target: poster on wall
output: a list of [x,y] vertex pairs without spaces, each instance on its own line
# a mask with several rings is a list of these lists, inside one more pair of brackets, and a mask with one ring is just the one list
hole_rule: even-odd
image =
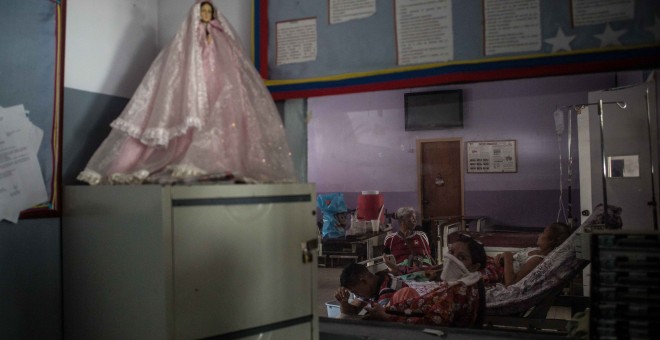
[[317,56],[317,22],[316,18],[307,18],[303,19],[284,21],[276,23],[277,61],[277,65],[306,62],[316,60]]
[[23,105],[18,105],[8,108],[0,108],[0,222],[4,219],[13,223],[17,223],[21,212],[34,206],[48,201],[46,186],[42,176],[42,172],[37,155],[44,135],[44,131],[32,123],[27,116]]
[[429,1],[425,0],[395,0],[395,22],[397,50],[397,65],[406,65],[449,61],[454,59],[454,53],[452,3],[448,0]]
[[485,33],[484,42],[484,49],[485,55],[489,56],[498,54],[539,51],[541,48],[541,24],[540,1],[536,0],[532,1],[528,0],[511,0],[507,1],[495,0],[484,0],[484,29]]
[[467,146],[467,173],[512,173],[517,172],[516,140],[504,140],[502,141],[472,141],[466,142]]
[[376,13],[376,0],[329,0],[329,24],[335,24],[353,20],[366,18],[372,16]]
[[634,19],[634,0],[571,0],[571,12],[574,27],[593,25],[607,23],[615,21],[630,20]]

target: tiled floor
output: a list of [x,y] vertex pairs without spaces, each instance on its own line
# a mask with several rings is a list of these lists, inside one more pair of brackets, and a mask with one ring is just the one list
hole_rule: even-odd
[[335,292],[339,286],[339,280],[343,267],[329,268],[319,267],[317,273],[318,282],[317,291],[317,306],[318,304],[317,312],[319,316],[327,316],[326,302],[335,300],[334,296]]

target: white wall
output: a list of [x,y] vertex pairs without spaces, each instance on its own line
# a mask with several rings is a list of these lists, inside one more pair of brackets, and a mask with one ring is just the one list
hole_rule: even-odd
[[123,97],[130,97],[158,52],[157,44],[158,0],[131,0],[111,1],[81,0],[67,2],[67,17],[65,59],[65,87]]
[[[168,43],[185,18],[194,0],[126,0],[114,1],[80,0],[67,3],[67,16],[65,60],[65,87],[80,90],[128,98],[132,95],[153,60],[164,45]],[[243,0],[215,0],[215,4],[225,15],[236,30],[245,48],[250,43],[252,10],[252,2]]]

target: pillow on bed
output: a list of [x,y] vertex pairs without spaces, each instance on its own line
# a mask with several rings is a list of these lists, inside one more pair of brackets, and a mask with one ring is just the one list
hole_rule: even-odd
[[[576,258],[574,241],[577,233],[581,233],[585,226],[596,224],[602,221],[603,209],[602,205],[597,205],[590,217],[559,246],[552,251],[542,262],[520,281],[507,287],[501,284],[486,289],[486,298],[487,314],[494,315],[508,315],[523,312],[534,306],[546,297],[546,293],[558,287],[562,282],[573,277],[582,270],[588,261]],[[608,215],[620,218],[621,208],[609,206]]]

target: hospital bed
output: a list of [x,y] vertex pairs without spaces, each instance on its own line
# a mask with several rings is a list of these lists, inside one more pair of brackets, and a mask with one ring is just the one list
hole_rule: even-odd
[[[578,252],[583,243],[582,239],[587,231],[602,221],[604,208],[600,205],[595,207],[590,217],[560,245],[550,252],[542,262],[520,281],[506,288],[489,289],[487,293],[487,306],[491,315],[510,315],[526,311],[530,307],[535,305],[541,301],[547,292],[555,290],[559,286],[579,273],[588,263],[587,256],[577,256]],[[620,215],[620,208],[609,206],[608,215]]]
[[[508,287],[498,285],[486,291],[487,318],[486,323],[491,326],[514,327],[529,329],[546,329],[550,327],[563,330],[566,320],[554,320],[546,319],[547,313],[551,306],[559,299],[563,289],[577,276],[582,274],[583,269],[589,264],[589,252],[582,249],[588,242],[590,230],[599,228],[602,224],[604,217],[604,210],[602,205],[597,205],[588,219],[559,246],[549,253],[542,262],[520,281]],[[589,298],[578,296],[570,296],[571,312],[579,311],[589,304]],[[615,227],[621,228],[620,207],[608,206],[607,218],[618,221]]]
[[[582,310],[589,305],[589,298],[578,296],[562,296],[563,289],[575,279],[589,263],[589,250],[583,249],[589,238],[590,230],[602,224],[604,210],[601,204],[595,208],[590,216],[569,238],[556,248],[533,270],[524,278],[515,284],[506,287],[499,285],[486,290],[486,307],[484,325],[484,330],[508,330],[530,332],[536,335],[549,333],[559,335],[565,335],[569,320],[547,318],[550,307],[560,304],[561,300],[571,302],[561,305],[571,307],[571,314]],[[491,252],[506,249],[512,250],[535,245],[536,237],[524,242],[534,242],[530,244],[519,244],[520,240],[504,246],[489,246],[485,247]],[[373,273],[386,268],[381,256],[364,262]],[[609,207],[607,215],[617,217],[620,225],[621,208]],[[459,222],[458,225],[447,225],[446,231],[463,230]],[[452,232],[442,236],[448,241]]]
[[483,244],[488,256],[494,256],[503,252],[508,251],[514,252],[529,247],[535,247],[538,236],[543,230],[539,228],[519,228],[487,227],[487,217],[480,217],[475,221],[469,229],[465,221],[460,221],[438,225],[437,256],[438,263],[443,263],[443,256],[449,249],[449,244],[457,240],[460,233],[467,234]]
[[[576,276],[581,275],[583,269],[589,264],[589,256],[581,250],[589,236],[589,230],[595,226],[602,224],[604,213],[603,205],[593,208],[593,212],[589,217],[571,236],[555,249],[533,270],[524,278],[515,284],[506,287],[499,285],[486,290],[487,325],[511,325],[529,329],[539,329],[548,328],[563,329],[566,320],[552,320],[546,319],[547,312],[556,301],[564,289]],[[526,247],[535,246],[538,233],[518,233],[506,232],[499,233],[500,238],[479,237],[477,231],[472,231],[471,235],[484,243],[487,253],[494,254],[507,250],[514,251]],[[461,222],[445,225],[443,231],[443,243],[439,249],[446,249],[445,239],[449,245],[453,234],[458,235],[458,231],[464,231]],[[582,297],[571,297],[571,301],[578,310],[585,307],[588,303],[588,298]],[[614,216],[620,225],[621,208],[609,206],[608,211],[608,219]],[[509,241],[500,245],[494,239],[498,241]]]

